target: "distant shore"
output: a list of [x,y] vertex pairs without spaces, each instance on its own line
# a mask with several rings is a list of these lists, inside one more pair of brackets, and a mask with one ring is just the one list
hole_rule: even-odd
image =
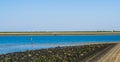
[[5,35],[116,35],[120,34],[120,31],[49,31],[51,32],[47,31],[49,32],[0,32],[0,36]]

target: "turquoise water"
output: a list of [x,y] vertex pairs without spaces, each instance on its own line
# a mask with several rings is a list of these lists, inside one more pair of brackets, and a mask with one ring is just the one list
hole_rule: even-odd
[[119,42],[120,40],[120,35],[74,35],[70,36],[0,36],[0,54],[3,54],[15,52],[19,52],[28,50],[32,50],[46,48],[50,48],[60,46],[66,46],[79,45],[89,43],[109,42]]

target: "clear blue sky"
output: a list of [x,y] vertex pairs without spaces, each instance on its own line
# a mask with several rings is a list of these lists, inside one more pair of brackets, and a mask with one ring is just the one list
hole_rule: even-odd
[[0,0],[0,31],[70,31],[84,31],[89,30],[87,31],[98,30],[120,30],[120,0]]

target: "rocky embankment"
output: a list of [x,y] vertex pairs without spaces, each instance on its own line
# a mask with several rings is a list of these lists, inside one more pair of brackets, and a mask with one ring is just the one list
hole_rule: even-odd
[[89,57],[91,55],[101,51],[106,48],[110,46],[114,46],[117,44],[92,44],[90,45],[75,46],[59,47],[46,49],[36,50],[21,52],[12,53],[1,55],[0,56],[0,62],[79,62],[87,57]]

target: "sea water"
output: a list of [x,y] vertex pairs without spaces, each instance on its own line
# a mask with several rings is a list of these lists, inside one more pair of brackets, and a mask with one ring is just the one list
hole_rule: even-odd
[[120,35],[71,35],[63,36],[57,35],[55,36],[0,36],[0,54],[3,54],[15,52],[22,52],[28,50],[33,50],[47,48],[51,48],[59,46],[68,46],[81,45],[91,43],[99,43],[106,42],[104,43],[109,42],[119,42],[120,40]]

